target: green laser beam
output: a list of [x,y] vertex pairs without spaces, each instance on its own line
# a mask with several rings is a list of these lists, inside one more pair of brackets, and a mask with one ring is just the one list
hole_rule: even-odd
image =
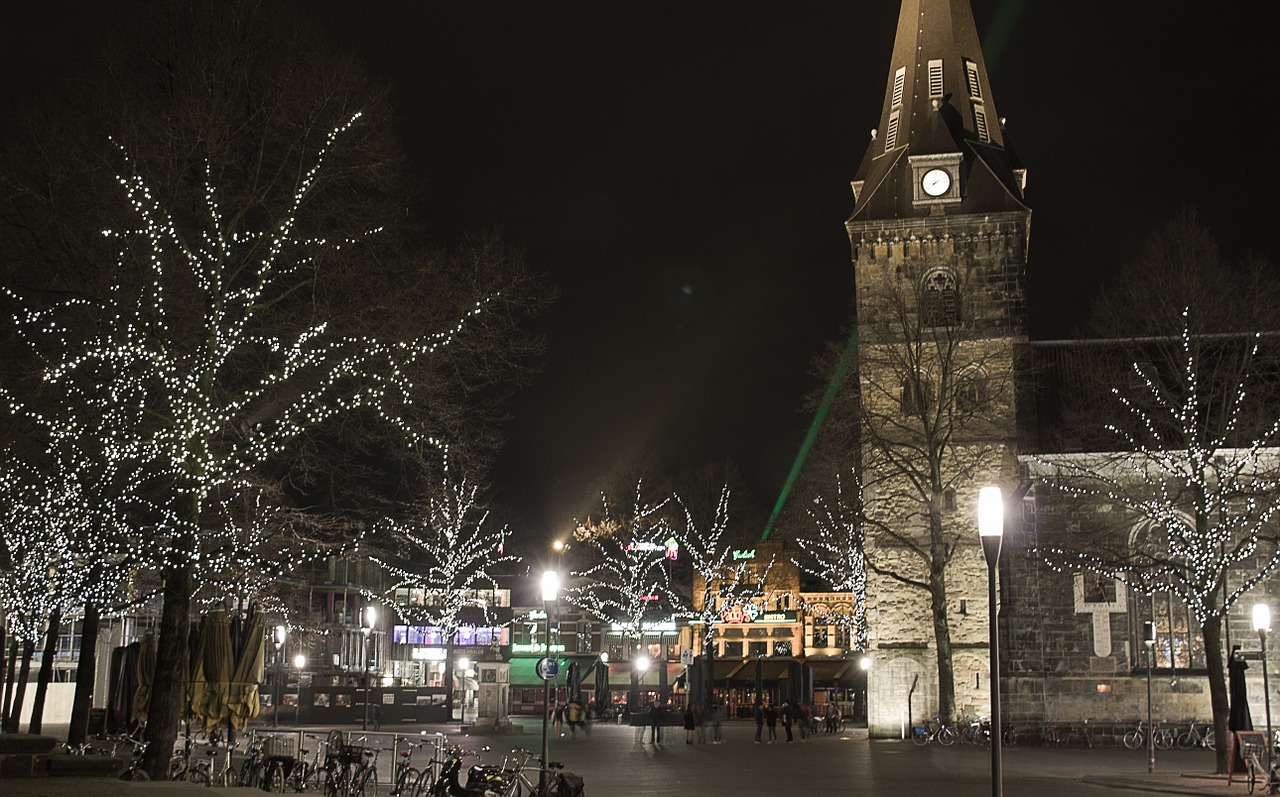
[[761,540],[766,541],[771,533],[775,522],[785,504],[829,411],[845,375],[852,363],[857,344],[858,330],[855,325],[835,371],[828,385],[822,401],[816,413],[765,528]]

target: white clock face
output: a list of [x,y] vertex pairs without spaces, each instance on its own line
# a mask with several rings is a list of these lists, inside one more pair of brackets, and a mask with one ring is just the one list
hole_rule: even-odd
[[934,197],[942,196],[947,193],[951,185],[951,176],[945,169],[936,168],[928,171],[924,174],[921,180],[921,188],[928,195]]

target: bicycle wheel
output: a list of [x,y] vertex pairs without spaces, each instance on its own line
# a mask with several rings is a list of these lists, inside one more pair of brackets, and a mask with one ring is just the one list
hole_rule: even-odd
[[376,767],[371,766],[364,769],[357,781],[354,789],[352,793],[360,797],[376,797],[378,782]]
[[1247,763],[1248,774],[1247,783],[1247,790],[1249,794],[1253,794],[1256,783],[1261,767],[1256,754],[1250,754]]
[[1145,740],[1143,732],[1138,730],[1130,730],[1123,735],[1122,740],[1125,747],[1132,750],[1136,750],[1143,746]]
[[1189,730],[1177,736],[1176,743],[1178,748],[1184,750],[1192,748],[1197,741]]
[[406,797],[410,792],[417,780],[419,772],[414,768],[410,767],[406,767],[399,773],[397,777],[391,793],[399,797]]
[[942,726],[937,733],[938,741],[942,746],[950,747],[956,743],[958,739],[956,731],[952,728],[948,726]]
[[286,779],[285,769],[282,761],[276,760],[272,760],[268,765],[265,771],[262,786],[263,790],[276,793],[282,793],[285,791]]
[[1017,733],[1014,729],[1010,728],[1004,730],[1002,734],[1002,745],[1011,747],[1016,745],[1017,741]]
[[931,738],[926,729],[921,727],[914,727],[912,734],[912,742],[918,746],[924,746],[928,744]]
[[207,762],[201,761],[187,769],[187,778],[189,782],[208,787],[212,785],[212,780],[210,768]]
[[1174,744],[1174,735],[1172,731],[1162,729],[1155,732],[1154,743],[1156,748],[1162,750],[1169,750],[1173,748]]

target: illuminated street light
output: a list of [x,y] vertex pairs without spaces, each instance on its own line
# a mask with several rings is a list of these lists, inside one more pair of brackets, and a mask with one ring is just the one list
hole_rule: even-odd
[[376,622],[377,612],[373,606],[369,606],[362,614],[361,633],[363,634],[362,653],[364,660],[365,682],[365,696],[362,729],[367,731],[370,709],[370,682],[371,678],[368,647],[370,638]]
[[281,697],[281,682],[283,678],[283,662],[282,651],[287,638],[287,627],[282,624],[276,626],[273,630],[273,642],[276,653],[276,666],[275,693],[273,701],[273,727],[278,727],[279,711],[279,705]]
[[539,783],[539,793],[546,793],[548,780],[549,740],[548,735],[551,710],[551,680],[555,677],[552,670],[551,619],[554,604],[557,599],[560,586],[560,577],[558,571],[548,570],[543,573],[541,581],[541,593],[544,604],[546,653],[543,675],[544,685],[544,708],[542,726],[542,741]]
[[978,510],[979,531],[988,570],[989,630],[991,713],[991,747],[992,797],[1002,797],[1002,766],[1001,757],[1002,727],[1000,709],[1000,694],[997,609],[996,570],[1001,550],[1004,527],[1003,499],[999,486],[982,487],[979,495]]

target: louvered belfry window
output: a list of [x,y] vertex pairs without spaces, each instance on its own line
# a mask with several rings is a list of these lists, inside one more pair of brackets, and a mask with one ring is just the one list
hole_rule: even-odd
[[977,64],[973,61],[967,59],[964,61],[967,84],[968,82],[969,96],[974,99],[982,99],[982,95]]
[[891,107],[896,108],[902,105],[905,86],[905,67],[901,67],[895,71],[892,95]]
[[984,107],[978,104],[974,104],[973,109],[975,130],[977,134],[982,141],[990,141],[989,131]]
[[895,110],[890,113],[889,124],[885,140],[885,151],[888,152],[896,147],[896,140],[900,122],[900,111]]
[[929,94],[930,98],[943,96],[944,83],[943,78],[943,62],[940,58],[928,61],[928,84]]

